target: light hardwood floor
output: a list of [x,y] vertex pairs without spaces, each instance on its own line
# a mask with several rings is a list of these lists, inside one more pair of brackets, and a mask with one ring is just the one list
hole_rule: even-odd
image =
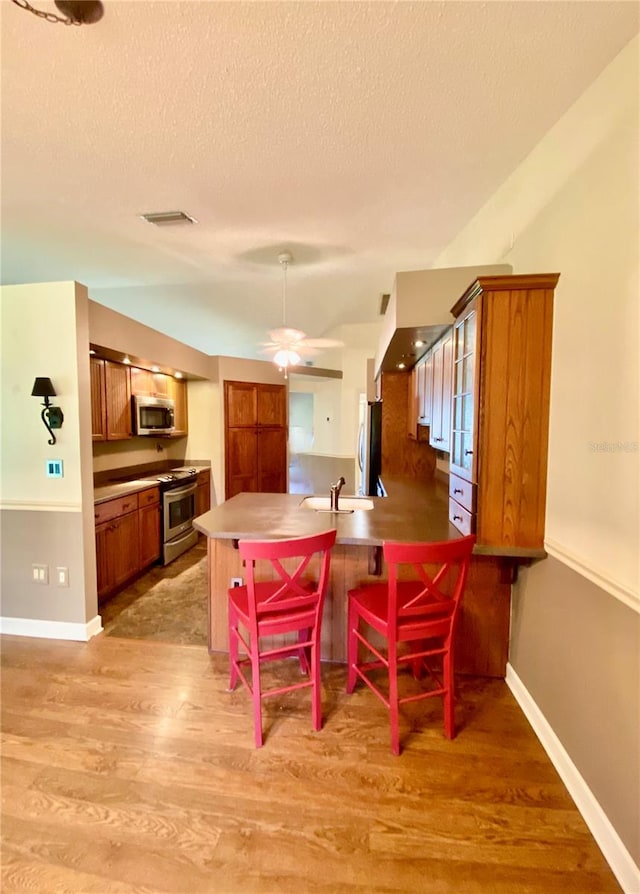
[[250,702],[244,690],[228,693],[225,656],[209,656],[205,648],[99,636],[87,644],[2,637],[2,893],[216,892],[399,892],[520,894],[610,892],[621,890],[556,773],[503,681],[461,678],[458,711],[459,734],[452,743],[443,737],[441,703],[436,699],[406,707],[402,728],[404,751],[398,759],[390,754],[387,712],[368,690],[344,694],[345,668],[323,667],[325,728],[312,732],[308,692],[299,692],[265,703],[265,747],[254,750]]

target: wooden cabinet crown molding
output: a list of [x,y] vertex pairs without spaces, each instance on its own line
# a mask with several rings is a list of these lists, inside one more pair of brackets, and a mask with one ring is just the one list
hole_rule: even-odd
[[509,291],[515,288],[522,290],[555,289],[560,276],[559,272],[549,274],[517,274],[498,276],[485,276],[477,278],[462,295],[450,310],[455,319],[463,312],[467,304],[483,292]]

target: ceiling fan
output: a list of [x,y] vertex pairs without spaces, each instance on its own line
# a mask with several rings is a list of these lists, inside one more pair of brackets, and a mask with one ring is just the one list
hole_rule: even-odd
[[287,374],[287,368],[298,365],[304,356],[308,357],[316,355],[322,350],[334,347],[343,347],[343,342],[337,340],[324,338],[308,338],[302,330],[286,327],[286,308],[287,270],[293,259],[289,252],[284,252],[278,255],[278,259],[283,271],[282,312],[283,326],[268,332],[269,342],[260,343],[264,352],[272,354],[273,362]]

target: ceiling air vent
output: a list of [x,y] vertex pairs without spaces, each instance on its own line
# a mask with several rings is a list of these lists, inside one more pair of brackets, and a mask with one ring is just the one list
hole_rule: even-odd
[[165,211],[167,212],[149,213],[140,215],[142,219],[157,226],[162,226],[180,224],[192,224],[198,222],[194,218],[181,211]]
[[390,298],[390,294],[381,293],[379,312],[380,315],[384,315],[386,312]]

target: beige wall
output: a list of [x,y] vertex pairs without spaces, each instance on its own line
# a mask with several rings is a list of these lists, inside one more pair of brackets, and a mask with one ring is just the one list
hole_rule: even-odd
[[89,305],[89,325],[91,341],[104,347],[132,355],[168,366],[185,373],[206,378],[210,377],[211,357],[168,336],[95,302],[91,301]]
[[553,556],[523,575],[513,593],[510,663],[596,797],[636,864],[640,864],[638,696],[640,685],[638,666],[638,540],[638,410],[640,405],[638,367],[638,287],[639,247],[638,42],[636,38],[574,105],[436,261],[436,267],[505,260],[513,263],[514,273],[559,271],[561,275],[556,295],[553,345],[546,547]]
[[640,687],[640,615],[557,559],[549,558],[522,572],[513,593],[512,626],[510,662],[557,736],[637,863],[640,855],[640,827],[638,821],[638,799],[629,793],[640,793],[640,759],[637,745],[640,740],[640,713],[638,706]]

